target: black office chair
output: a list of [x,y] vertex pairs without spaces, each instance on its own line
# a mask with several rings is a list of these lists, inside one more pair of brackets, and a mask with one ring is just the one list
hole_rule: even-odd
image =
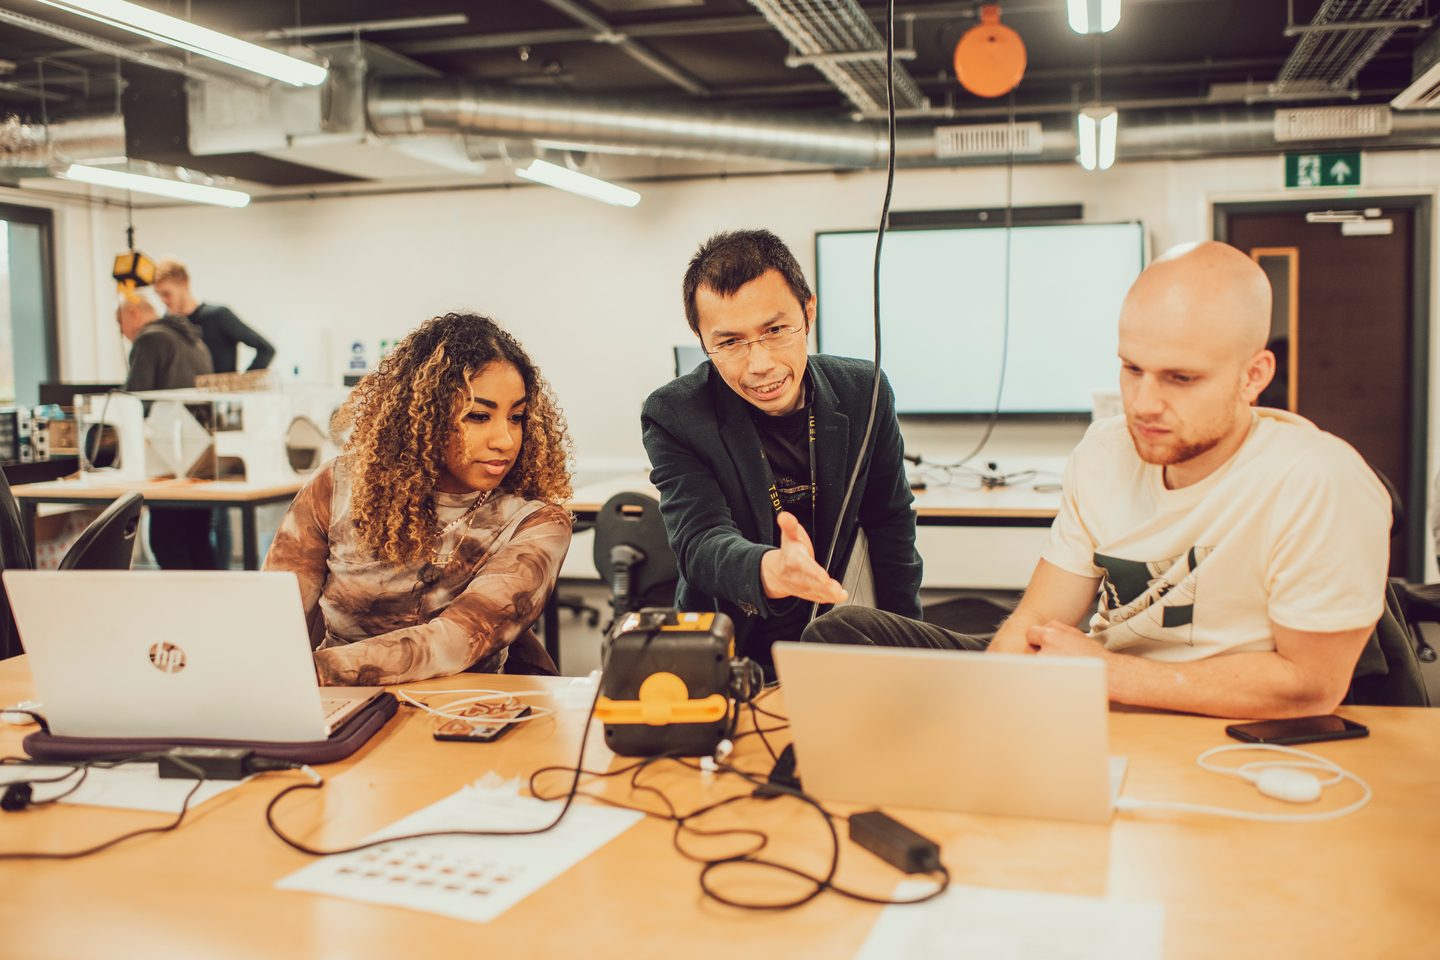
[[626,492],[613,496],[599,509],[594,526],[594,561],[596,568],[611,590],[612,619],[605,629],[607,635],[623,614],[648,606],[673,606],[678,577],[678,563],[669,543],[660,515],[658,500],[645,494]]
[[58,570],[130,570],[144,497],[138,493],[130,493],[116,500],[86,527],[59,563]]
[[[586,603],[583,596],[576,594],[566,594],[558,593],[558,585],[554,601],[557,610],[565,610],[578,617],[583,617],[587,625],[593,628],[598,626],[601,614],[598,608]],[[594,523],[578,521],[573,525],[572,534],[579,534],[594,529]]]
[[[4,473],[0,469],[0,569],[33,569],[33,564],[21,518],[21,513]],[[16,656],[23,652],[14,623],[8,597],[0,581],[0,659]]]
[[[1413,591],[1431,590],[1440,600],[1440,584],[1424,586],[1411,585],[1401,578],[1391,578],[1387,585],[1385,607],[1380,620],[1359,657],[1345,703],[1361,705],[1410,706],[1430,706],[1429,696],[1420,669],[1420,662],[1434,660],[1434,652],[1424,640],[1418,625],[1425,617],[1416,615],[1408,596]],[[1406,516],[1403,501],[1397,488],[1382,471],[1373,470],[1390,495],[1392,509],[1391,538],[1403,531]]]

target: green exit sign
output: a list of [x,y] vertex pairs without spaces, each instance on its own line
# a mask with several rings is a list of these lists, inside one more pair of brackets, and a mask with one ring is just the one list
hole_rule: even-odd
[[1298,153],[1285,153],[1285,188],[1337,187],[1359,186],[1361,178],[1361,154],[1358,150],[1346,152]]

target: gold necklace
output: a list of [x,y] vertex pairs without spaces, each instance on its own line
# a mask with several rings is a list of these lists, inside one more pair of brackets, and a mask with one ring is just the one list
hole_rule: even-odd
[[474,503],[460,516],[442,528],[431,549],[431,559],[420,568],[418,575],[420,582],[427,586],[433,585],[442,577],[459,545],[464,538],[463,534],[442,558],[439,553],[439,548],[449,534],[457,527],[464,524],[468,531],[469,523],[481,505],[485,503],[492,491],[486,491],[478,495]]

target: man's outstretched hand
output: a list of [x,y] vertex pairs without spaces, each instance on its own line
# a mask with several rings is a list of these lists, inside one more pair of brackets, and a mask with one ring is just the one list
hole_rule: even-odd
[[787,512],[776,515],[781,535],[780,546],[762,555],[761,577],[765,595],[771,599],[795,597],[822,604],[834,604],[844,601],[847,595],[841,584],[832,578],[816,561],[811,540],[803,527],[795,516]]

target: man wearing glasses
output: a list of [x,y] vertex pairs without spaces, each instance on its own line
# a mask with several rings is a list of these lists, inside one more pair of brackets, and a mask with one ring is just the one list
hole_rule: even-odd
[[[921,562],[915,548],[915,517],[902,459],[903,448],[889,383],[882,381],[869,465],[860,475],[844,517],[840,516],[841,500],[861,449],[871,398],[873,366],[861,360],[806,354],[816,301],[792,253],[777,236],[761,229],[717,234],[702,245],[690,262],[682,287],[687,321],[712,361],[652,393],[642,409],[642,430],[670,543],[680,563],[676,605],[687,611],[720,610],[736,621],[737,652],[768,666],[775,640],[798,640],[814,608],[846,601],[845,579],[865,601],[873,580],[873,603],[881,609],[918,619]],[[822,565],[833,540],[835,546],[828,570]]]

